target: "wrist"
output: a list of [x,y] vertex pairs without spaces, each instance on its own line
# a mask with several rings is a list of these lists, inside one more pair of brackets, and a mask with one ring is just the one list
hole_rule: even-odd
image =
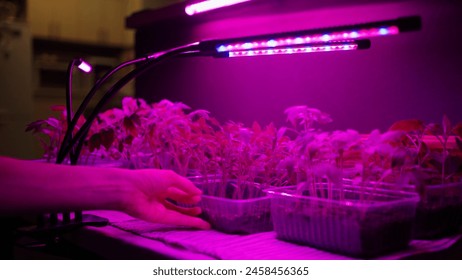
[[125,211],[129,206],[136,189],[137,179],[136,173],[134,170],[124,169],[111,169],[111,178],[114,183],[113,185],[114,187],[110,195],[111,199],[109,200],[106,208],[119,211]]
[[[109,210],[124,211],[128,198],[134,189],[134,184],[132,170],[125,169],[98,167],[84,167],[76,166],[72,168],[77,171],[74,175],[77,176],[83,176],[87,178],[84,187],[79,182],[75,187],[75,189],[72,188],[68,189],[74,191],[67,195],[75,196],[80,196],[79,203],[83,210]],[[75,181],[79,181],[78,177]]]

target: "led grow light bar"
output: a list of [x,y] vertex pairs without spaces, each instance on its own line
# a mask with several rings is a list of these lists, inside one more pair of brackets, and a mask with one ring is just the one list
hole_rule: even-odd
[[269,55],[295,54],[304,53],[324,52],[339,51],[348,51],[362,49],[366,49],[370,47],[370,40],[349,40],[351,41],[339,42],[327,42],[323,43],[302,45],[281,47],[257,49],[230,51],[228,53],[228,57],[258,56]]
[[250,1],[251,0],[205,0],[207,1],[203,1],[187,5],[185,8],[186,15],[187,14],[191,16],[200,13],[221,8],[238,4]]
[[419,30],[421,25],[420,17],[416,16],[405,17],[394,20],[383,21],[340,27],[317,29],[301,32],[291,32],[275,34],[270,36],[256,36],[244,38],[239,38],[224,40],[220,42],[216,41],[216,50],[219,52],[230,52],[247,51],[251,49],[260,48],[291,47],[295,45],[299,45],[356,39],[361,39],[379,36],[393,35],[408,31]]

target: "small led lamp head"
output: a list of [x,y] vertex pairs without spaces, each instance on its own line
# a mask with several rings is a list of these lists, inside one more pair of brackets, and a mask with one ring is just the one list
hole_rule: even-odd
[[87,62],[82,59],[79,59],[78,62],[77,67],[81,70],[86,73],[90,73],[92,70],[92,66]]

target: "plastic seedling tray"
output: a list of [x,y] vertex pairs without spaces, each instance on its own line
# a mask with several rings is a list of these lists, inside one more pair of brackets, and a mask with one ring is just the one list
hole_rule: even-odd
[[383,190],[379,188],[359,187],[347,187],[327,190],[327,187],[319,186],[315,195],[306,190],[302,192],[295,187],[270,190],[267,192],[271,197],[271,213],[275,230],[278,238],[284,240],[356,257],[370,258],[406,248],[411,239],[412,229],[417,205],[419,198],[415,193],[409,192]]

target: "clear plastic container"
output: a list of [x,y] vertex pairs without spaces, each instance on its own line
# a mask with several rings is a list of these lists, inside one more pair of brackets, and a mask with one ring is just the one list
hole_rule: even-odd
[[310,195],[309,191],[299,192],[295,187],[267,190],[271,198],[271,212],[274,228],[279,239],[310,246],[342,254],[363,258],[370,258],[406,248],[411,240],[412,227],[419,198],[415,193],[400,191],[389,191],[374,187],[357,187],[347,186],[328,190],[327,186],[317,187],[317,195]]
[[437,185],[424,185],[416,190],[419,194],[421,199],[417,207],[416,219],[413,237],[416,239],[427,239],[438,238],[455,234],[460,233],[462,224],[462,182],[456,182],[458,183],[453,183]]
[[204,195],[200,203],[203,213],[204,219],[210,222],[213,228],[226,233],[243,234],[249,234],[268,231],[272,231],[273,228],[271,220],[270,201],[269,197],[262,197],[253,199],[239,200],[230,199]]
[[248,186],[243,190],[241,195],[236,195],[236,187],[231,182],[224,185],[216,182],[214,183],[204,184],[196,183],[196,185],[203,190],[204,194],[199,205],[202,209],[202,217],[210,223],[214,229],[227,233],[240,234],[249,234],[268,231],[272,231],[273,227],[271,219],[270,198],[255,184]]

